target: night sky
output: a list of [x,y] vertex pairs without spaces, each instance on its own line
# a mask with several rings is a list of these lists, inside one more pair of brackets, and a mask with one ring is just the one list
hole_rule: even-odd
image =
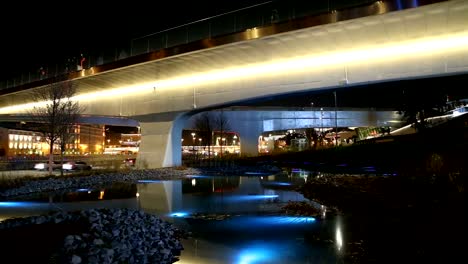
[[82,52],[111,49],[127,44],[131,39],[204,18],[256,4],[267,2],[267,0],[197,1],[147,1],[136,0],[128,2],[108,1],[79,1],[51,2],[43,1],[35,2],[15,1],[2,3],[0,19],[0,25],[2,61],[0,80],[19,72],[29,71],[49,62],[63,60],[67,57],[79,57]]

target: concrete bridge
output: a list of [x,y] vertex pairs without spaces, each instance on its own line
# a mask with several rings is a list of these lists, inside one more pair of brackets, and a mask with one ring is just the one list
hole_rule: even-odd
[[[223,108],[257,98],[299,92],[323,90],[408,79],[426,78],[462,74],[468,70],[468,1],[452,0],[401,10],[386,10],[381,0],[371,5],[374,12],[368,16],[346,20],[339,20],[340,14],[337,10],[311,19],[316,22],[304,26],[291,27],[289,31],[284,30],[276,31],[281,25],[254,27],[231,36],[232,42],[216,45],[216,40],[207,40],[205,47],[173,55],[166,50],[149,53],[122,61],[115,68],[103,67],[84,69],[69,79],[78,89],[76,99],[85,107],[87,115],[126,117],[139,122],[142,136],[138,161],[152,168],[181,165],[181,132],[190,116],[206,109]],[[0,114],[22,114],[33,106],[29,90],[50,85],[46,81],[0,91]]]

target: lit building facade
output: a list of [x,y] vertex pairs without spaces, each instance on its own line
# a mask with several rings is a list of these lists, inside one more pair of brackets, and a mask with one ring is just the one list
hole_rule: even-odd
[[[25,156],[32,156],[36,155],[41,156],[50,154],[50,147],[47,139],[42,132],[0,127],[0,156],[16,156],[20,155]],[[68,139],[66,141],[71,142],[65,144],[65,155],[102,154],[104,149],[104,134],[103,126],[95,125],[75,125],[68,135]],[[53,153],[59,156],[60,152],[61,139],[58,139],[53,148]]]
[[182,136],[181,140],[182,146],[182,152],[184,153],[201,154],[208,155],[208,148],[215,156],[221,153],[230,154],[240,154],[240,147],[241,143],[239,134],[237,132],[229,131],[211,131],[211,143],[206,142],[209,141],[206,135],[206,132],[202,131],[186,129],[182,131]]
[[65,144],[65,154],[74,155],[103,154],[104,151],[105,137],[104,125],[76,125],[73,127],[73,131],[70,131],[69,136],[68,143]]
[[122,154],[129,155],[138,153],[141,140],[141,134],[139,133],[120,133],[119,136],[118,144],[111,144],[112,139],[109,137],[107,140],[107,144],[104,151],[104,154],[111,154],[115,155]]
[[[7,156],[30,155],[44,155],[49,153],[49,145],[46,140],[42,133],[38,132],[23,130],[4,128],[0,128],[0,156]],[[59,151],[59,144],[53,147]]]

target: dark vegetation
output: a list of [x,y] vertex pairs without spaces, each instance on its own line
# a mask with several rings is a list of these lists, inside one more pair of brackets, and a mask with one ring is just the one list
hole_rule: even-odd
[[318,150],[309,150],[298,152],[290,152],[249,158],[244,161],[248,163],[269,162],[282,166],[291,166],[336,173],[355,174],[353,173],[373,175],[396,174],[401,176],[418,177],[445,175],[447,177],[456,177],[461,174],[466,174],[466,161],[468,146],[468,118],[465,114],[463,118],[454,119],[446,123],[419,133],[400,136],[388,136],[362,141],[350,146]]
[[[343,256],[344,263],[455,263],[464,258],[465,210],[464,194],[467,169],[468,126],[466,116],[432,129],[426,129],[416,134],[375,139],[347,147],[313,151],[295,152],[252,158],[249,162],[267,162],[286,167],[301,167],[317,172],[299,191],[307,198],[338,211],[346,220],[348,226],[344,235],[348,241]],[[307,215],[318,214],[315,210],[299,204],[289,204],[287,209]],[[307,240],[314,242],[328,240],[325,234],[309,234]]]

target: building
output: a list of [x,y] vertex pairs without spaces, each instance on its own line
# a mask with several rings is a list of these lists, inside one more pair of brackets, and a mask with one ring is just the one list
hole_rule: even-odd
[[210,151],[212,155],[218,155],[219,153],[234,154],[240,154],[240,145],[241,143],[239,134],[237,132],[229,131],[211,131],[211,144],[205,131],[201,131],[188,129],[182,131],[181,145],[182,143],[182,152],[185,153],[201,154],[208,155],[208,151]]
[[[120,154],[129,155],[138,153],[139,148],[141,140],[141,133],[121,133],[119,137],[118,144],[115,144],[115,139],[113,139],[109,136],[107,140],[107,143],[105,147],[104,154],[110,154],[115,155]],[[113,133],[114,138],[115,138],[116,133]]]
[[69,155],[80,155],[99,154],[103,154],[104,150],[105,142],[105,134],[103,125],[90,125],[78,124],[73,127],[73,131],[70,131],[70,138],[66,144],[64,149],[66,149],[64,154]]
[[[49,145],[46,140],[42,133],[24,130],[6,128],[0,127],[0,157],[6,157],[24,155],[37,155],[41,156],[49,153]],[[58,144],[53,148],[59,150],[59,146]]]
[[[50,152],[49,142],[42,132],[27,130],[27,128],[19,129],[8,127],[0,127],[0,157],[23,156],[39,156],[48,155]],[[68,143],[65,143],[65,155],[77,155],[98,154],[102,154],[104,149],[104,139],[103,126],[97,125],[89,125],[77,124],[69,134]],[[60,152],[61,139],[58,139],[53,148],[53,153],[59,156]]]

